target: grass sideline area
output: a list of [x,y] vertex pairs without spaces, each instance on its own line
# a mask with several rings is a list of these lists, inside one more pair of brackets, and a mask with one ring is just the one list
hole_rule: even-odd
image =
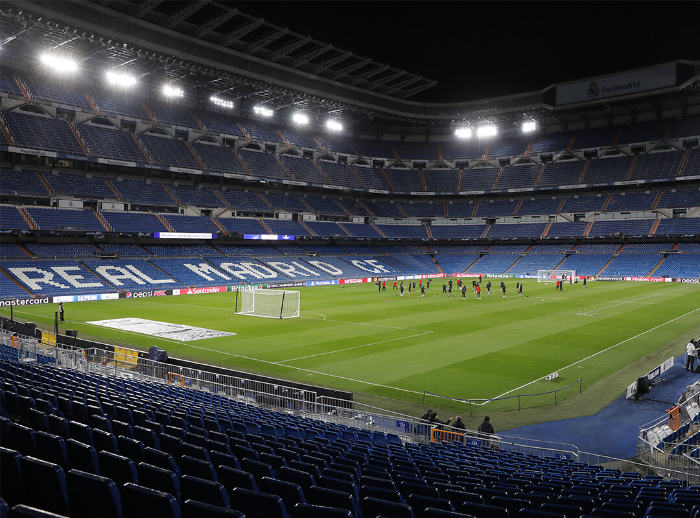
[[[624,387],[668,357],[682,355],[688,338],[700,333],[700,286],[677,283],[597,282],[566,284],[560,293],[554,284],[525,280],[522,298],[515,293],[516,279],[506,279],[507,298],[497,291],[501,279],[493,279],[493,295],[487,295],[483,281],[482,300],[476,300],[469,278],[466,300],[455,290],[452,297],[442,294],[443,279],[434,279],[424,299],[419,294],[399,296],[387,282],[387,293],[381,293],[371,284],[301,288],[301,317],[282,320],[234,315],[234,293],[115,300],[65,304],[67,321],[58,330],[77,329],[80,337],[143,349],[156,345],[167,350],[170,355],[354,392],[358,401],[419,417],[424,391],[460,399],[484,399],[546,392],[565,387],[582,378],[583,395],[577,385],[558,394],[556,408],[553,394],[521,399],[521,413],[516,398],[473,407],[474,418],[470,419],[468,404],[430,396],[424,401],[444,419],[460,413],[468,426],[485,414],[501,414],[499,429],[595,412],[624,393]],[[133,317],[229,332],[237,335],[186,342],[96,326],[88,322]],[[36,322],[40,327],[51,330],[57,305],[39,305],[14,309],[16,319]],[[548,382],[543,377],[555,371],[560,376]],[[583,298],[587,315],[581,315]],[[1,312],[9,317],[9,307]]]

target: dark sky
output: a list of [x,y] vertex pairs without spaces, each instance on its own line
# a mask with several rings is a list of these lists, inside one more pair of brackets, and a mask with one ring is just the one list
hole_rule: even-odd
[[622,71],[679,59],[700,60],[700,41],[696,2],[647,2],[512,2],[490,1],[486,2],[400,1],[301,1],[279,2],[258,1],[226,2],[247,13],[346,50],[438,81],[438,85],[411,98],[417,101],[440,102],[467,101],[538,90],[555,83]]

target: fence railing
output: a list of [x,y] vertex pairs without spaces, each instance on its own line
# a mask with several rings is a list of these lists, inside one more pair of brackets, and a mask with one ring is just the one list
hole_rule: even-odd
[[[473,417],[473,405],[481,406],[490,405],[490,410],[511,410],[515,409],[515,403],[517,400],[517,410],[521,410],[524,407],[528,408],[547,405],[553,403],[554,405],[577,392],[581,395],[582,389],[582,378],[579,378],[568,386],[550,391],[528,394],[517,394],[510,396],[486,399],[463,399],[446,396],[434,393],[428,391],[424,391],[422,405],[425,406],[426,402],[426,397],[433,397],[468,404],[470,417]],[[557,395],[565,391],[569,391],[568,395]],[[569,390],[577,386],[577,389]],[[523,398],[526,402],[523,406]]]

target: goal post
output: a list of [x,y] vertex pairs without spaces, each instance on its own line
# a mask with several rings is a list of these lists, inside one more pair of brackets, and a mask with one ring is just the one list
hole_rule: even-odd
[[576,280],[576,270],[571,270],[560,269],[556,270],[538,270],[537,277],[538,283],[547,282],[555,282],[558,280],[563,280],[573,282]]
[[245,315],[279,319],[299,317],[300,299],[300,291],[265,289],[261,290],[244,290],[239,292],[235,313]]

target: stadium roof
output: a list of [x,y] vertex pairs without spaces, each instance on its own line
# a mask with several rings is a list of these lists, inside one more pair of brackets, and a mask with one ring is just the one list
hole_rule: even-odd
[[202,103],[212,94],[223,95],[237,103],[240,115],[246,116],[255,105],[262,104],[281,115],[301,110],[316,118],[329,115],[353,124],[355,131],[398,132],[417,131],[423,128],[447,128],[467,123],[517,124],[525,117],[534,118],[543,127],[576,123],[587,127],[605,124],[615,112],[627,113],[673,111],[687,113],[688,98],[697,98],[699,65],[692,62],[675,61],[676,76],[661,87],[636,94],[588,99],[584,102],[558,105],[555,98],[559,85],[509,96],[457,103],[430,103],[410,101],[408,97],[435,84],[431,80],[341,49],[255,17],[213,0],[178,2],[119,0],[45,2],[38,0],[5,0],[0,7],[0,31],[4,46],[13,51],[2,57],[7,65],[18,66],[35,61],[37,50],[52,49],[74,55],[94,77],[108,68],[130,69],[146,81],[178,81],[190,98]]

